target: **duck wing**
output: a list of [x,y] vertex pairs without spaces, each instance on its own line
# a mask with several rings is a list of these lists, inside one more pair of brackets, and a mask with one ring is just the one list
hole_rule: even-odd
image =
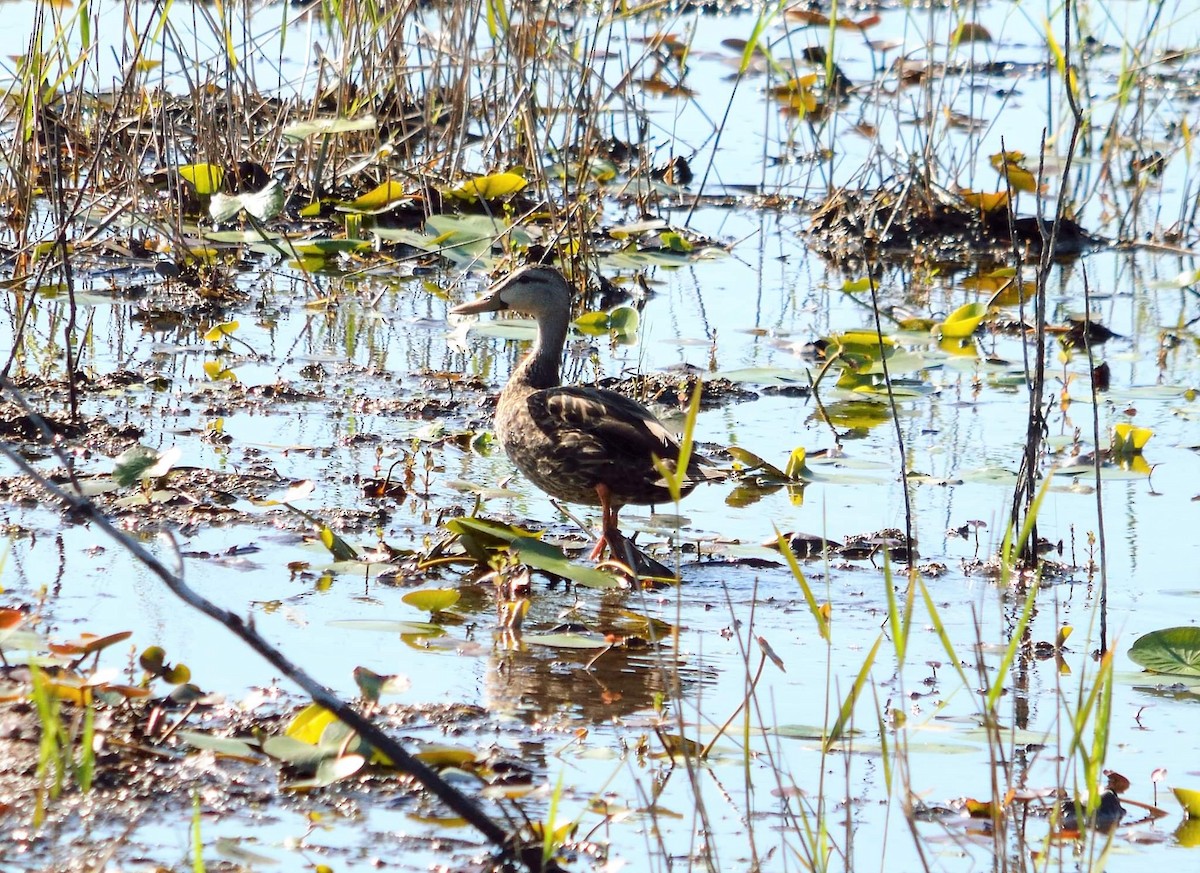
[[[675,436],[643,405],[618,393],[604,389],[576,386],[567,386],[535,392],[528,397],[528,410],[540,429],[556,443],[556,456],[571,458],[573,466],[633,501],[659,499],[665,483],[652,461],[656,457],[672,465],[679,458],[680,446]],[[707,478],[701,466],[710,462],[693,453],[689,466],[689,478],[697,481]]]

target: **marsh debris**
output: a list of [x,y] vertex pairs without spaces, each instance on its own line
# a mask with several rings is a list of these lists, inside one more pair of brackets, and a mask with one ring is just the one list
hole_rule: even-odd
[[[971,203],[971,192],[955,192],[915,176],[904,176],[876,189],[837,189],[815,210],[809,228],[809,240],[814,250],[841,267],[875,256],[901,260],[917,252],[936,262],[963,263],[974,261],[983,253],[1011,254],[1014,245],[1034,253],[1041,250],[1044,238],[1051,237],[1052,223],[1045,219],[1022,216],[1011,218],[1006,208],[985,209]],[[1061,221],[1055,240],[1056,257],[1075,256],[1104,242],[1070,219]]]

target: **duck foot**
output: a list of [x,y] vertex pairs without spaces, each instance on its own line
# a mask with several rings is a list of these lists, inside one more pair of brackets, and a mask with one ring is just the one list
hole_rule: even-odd
[[621,562],[635,573],[635,577],[644,578],[676,580],[676,575],[672,570],[649,555],[635,545],[633,541],[623,536],[619,531],[605,533],[605,538],[613,559]]

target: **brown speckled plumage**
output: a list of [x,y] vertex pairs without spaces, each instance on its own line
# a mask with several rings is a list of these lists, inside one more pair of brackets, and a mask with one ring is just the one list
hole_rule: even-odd
[[[539,336],[532,352],[515,370],[501,393],[496,413],[496,433],[509,458],[538,488],[564,501],[603,507],[605,536],[617,530],[617,512],[625,504],[661,504],[672,500],[653,459],[659,458],[673,465],[681,449],[675,437],[643,405],[616,392],[593,387],[560,385],[560,365],[570,319],[571,289],[556,268],[526,265],[493,286],[483,298],[456,307],[452,312],[463,314],[510,310],[535,316]],[[707,462],[693,453],[681,493],[688,494],[698,482],[713,477],[705,469]],[[605,542],[603,537],[593,554],[598,555]]]

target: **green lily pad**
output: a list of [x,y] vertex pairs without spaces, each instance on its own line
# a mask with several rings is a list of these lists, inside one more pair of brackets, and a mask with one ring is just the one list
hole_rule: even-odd
[[1153,631],[1142,636],[1130,647],[1128,654],[1131,660],[1151,672],[1173,675],[1200,676],[1200,627],[1183,626]]

